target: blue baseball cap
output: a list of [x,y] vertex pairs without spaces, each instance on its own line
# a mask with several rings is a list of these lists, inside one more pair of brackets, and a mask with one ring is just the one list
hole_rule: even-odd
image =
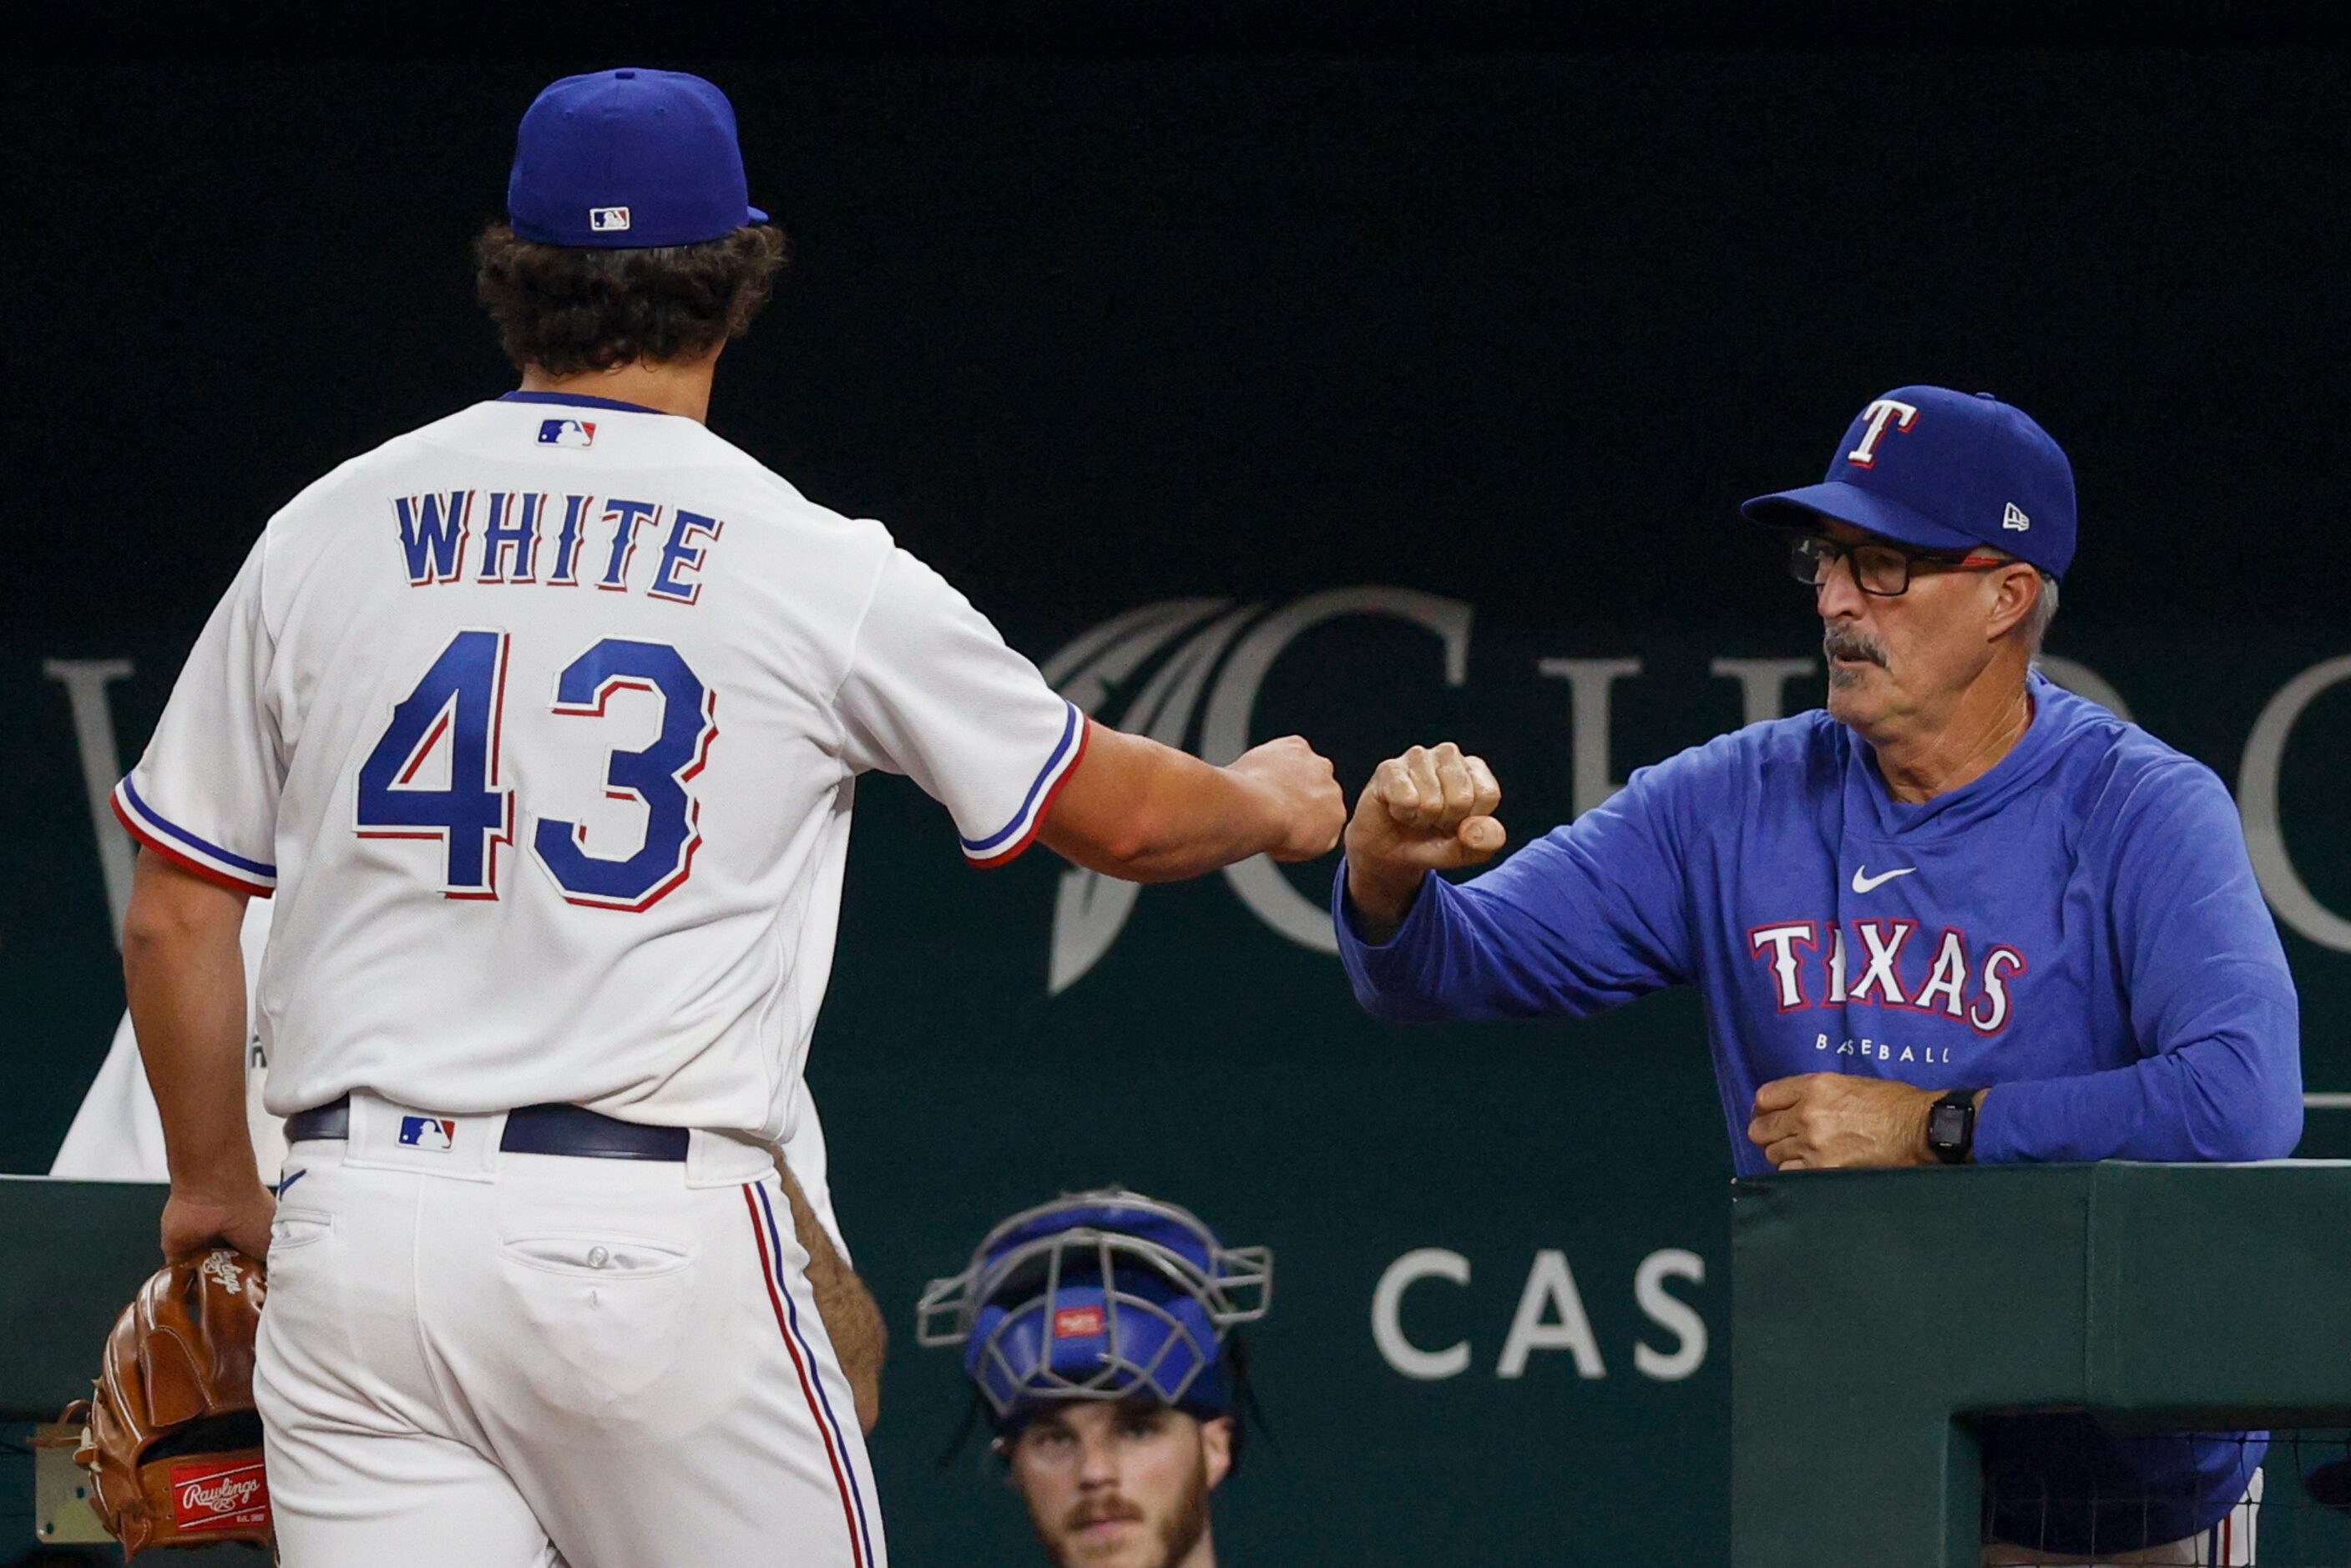
[[706,242],[767,219],[768,214],[749,205],[735,114],[726,96],[712,83],[690,74],[626,68],[564,78],[541,91],[521,120],[507,197],[510,225],[525,240],[559,246],[591,248],[646,248]]
[[1968,394],[1933,386],[1907,386],[1873,400],[1849,425],[1822,483],[1749,499],[1740,509],[1747,517],[1767,525],[1803,528],[1825,516],[1901,543],[1931,549],[1961,550],[1989,544],[2061,579],[2075,552],[2076,493],[2070,463],[2058,444],[2030,416],[1986,393]]

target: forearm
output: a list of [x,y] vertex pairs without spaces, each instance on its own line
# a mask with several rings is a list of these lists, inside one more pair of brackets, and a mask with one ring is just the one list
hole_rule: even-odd
[[244,1049],[246,1039],[246,979],[238,939],[246,899],[180,872],[142,852],[123,940],[125,977],[134,1032],[161,1115],[171,1181],[176,1190],[209,1194],[234,1194],[259,1185],[246,1108]]
[[870,1434],[878,1422],[881,1374],[886,1348],[887,1330],[874,1298],[840,1254],[787,1166],[779,1158],[778,1168],[792,1216],[796,1237],[809,1258],[808,1279],[829,1338],[852,1391],[862,1430]]
[[1485,897],[1475,888],[1428,876],[1401,923],[1375,938],[1353,918],[1347,902],[1348,879],[1343,865],[1333,894],[1342,959],[1359,1003],[1373,1015],[1393,1022],[1589,1015],[1630,999],[1642,990],[1612,983],[1530,910]]
[[1975,1141],[1979,1163],[2057,1162],[2122,1158],[2175,1162],[2240,1161],[2285,1156],[2298,1142],[2302,1124],[2299,1052],[2235,1033],[2205,1039],[2125,1067],[2069,1077],[2001,1084],[1985,1098]]
[[1083,867],[1129,881],[1150,882],[1185,880],[1271,850],[1281,844],[1287,824],[1264,788],[1231,769],[1217,768],[1152,739],[1094,725],[1083,766],[1041,826],[1040,836],[1049,847]]

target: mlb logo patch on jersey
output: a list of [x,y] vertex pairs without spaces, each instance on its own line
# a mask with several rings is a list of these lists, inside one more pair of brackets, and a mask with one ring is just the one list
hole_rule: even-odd
[[446,1118],[436,1118],[411,1115],[402,1118],[398,1137],[399,1145],[444,1153],[453,1146],[455,1120]]
[[590,208],[590,232],[601,233],[628,231],[632,225],[631,210],[624,205]]
[[1061,1309],[1055,1312],[1053,1322],[1053,1335],[1056,1339],[1099,1337],[1104,1333],[1104,1312],[1099,1305]]
[[596,426],[594,423],[568,418],[554,418],[541,421],[538,436],[538,444],[573,448],[585,448],[592,445]]

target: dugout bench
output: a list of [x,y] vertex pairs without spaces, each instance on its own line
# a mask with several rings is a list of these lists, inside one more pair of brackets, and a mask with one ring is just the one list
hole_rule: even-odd
[[[2351,1161],[2197,1166],[2141,1164],[1802,1173],[1733,1184],[1733,1561],[1737,1568],[1978,1568],[1982,1484],[1971,1415],[2013,1409],[2090,1409],[2130,1430],[2351,1427]],[[2351,1521],[2315,1509],[2301,1551],[2271,1551],[2266,1502],[2262,1563],[2351,1563]],[[2298,1486],[2272,1452],[2270,1496]]]

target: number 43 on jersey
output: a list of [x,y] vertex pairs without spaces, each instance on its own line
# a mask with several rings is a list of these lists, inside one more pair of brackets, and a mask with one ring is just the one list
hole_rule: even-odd
[[[359,772],[355,826],[362,838],[434,840],[445,846],[444,896],[454,899],[496,899],[498,847],[515,841],[516,793],[499,783],[508,634],[500,631],[467,630],[457,632],[402,700]],[[645,815],[642,846],[624,859],[590,853],[585,824],[541,817],[530,841],[535,856],[571,903],[642,912],[685,881],[698,843],[699,804],[686,787],[701,770],[716,734],[715,696],[674,647],[664,643],[605,638],[565,667],[557,680],[554,715],[601,718],[612,692],[632,688],[657,694],[663,704],[660,734],[642,750],[609,752],[603,781],[608,798],[641,802]],[[414,783],[428,758],[445,744],[450,757],[445,788]]]

